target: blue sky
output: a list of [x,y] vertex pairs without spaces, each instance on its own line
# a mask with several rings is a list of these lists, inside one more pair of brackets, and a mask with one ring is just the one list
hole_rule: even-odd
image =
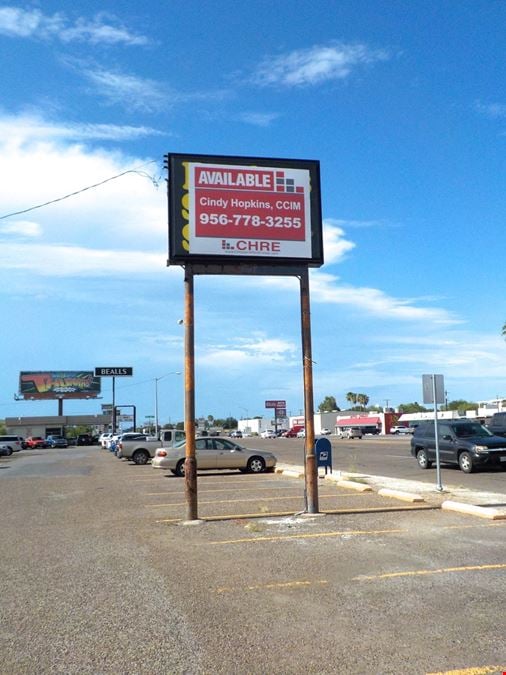
[[[134,366],[134,377],[116,381],[116,403],[137,405],[140,419],[154,412],[155,377],[158,381],[160,422],[182,419],[183,376],[172,374],[183,370],[183,277],[181,267],[167,267],[167,212],[163,155],[169,152],[315,159],[320,160],[326,265],[311,272],[312,330],[315,404],[332,394],[344,408],[346,391],[366,393],[372,405],[422,400],[421,374],[443,373],[449,399],[481,400],[506,395],[506,345],[499,332],[506,318],[504,161],[506,145],[506,68],[503,50],[506,4],[496,1],[364,1],[238,0],[99,3],[82,3],[53,2],[0,5],[0,61],[3,65],[0,104],[0,216],[22,211],[75,192],[79,194],[44,207],[0,219],[1,295],[4,326],[1,336],[0,417],[56,413],[56,402],[17,402],[18,375],[21,370],[83,370],[101,366]],[[263,414],[265,399],[284,399],[294,415],[303,407],[298,283],[291,278],[197,277],[196,282],[196,414],[215,417]],[[65,413],[92,412],[111,399],[111,380],[103,380],[103,400],[65,402]],[[122,173],[98,187],[78,192]]]

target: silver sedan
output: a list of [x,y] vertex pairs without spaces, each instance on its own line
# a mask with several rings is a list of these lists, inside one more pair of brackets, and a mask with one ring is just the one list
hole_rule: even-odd
[[[197,470],[237,469],[244,472],[257,473],[274,470],[276,463],[276,458],[272,453],[243,447],[228,439],[216,437],[197,438],[195,443]],[[170,470],[177,476],[184,476],[184,466],[186,449],[185,441],[172,448],[160,448],[156,450],[152,463],[153,468]]]

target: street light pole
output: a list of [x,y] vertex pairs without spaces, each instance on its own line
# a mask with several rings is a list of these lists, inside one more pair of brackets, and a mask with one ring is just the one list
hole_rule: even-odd
[[155,435],[158,436],[158,429],[159,425],[158,416],[158,381],[170,375],[180,375],[182,372],[171,372],[159,377],[154,378],[155,386]]

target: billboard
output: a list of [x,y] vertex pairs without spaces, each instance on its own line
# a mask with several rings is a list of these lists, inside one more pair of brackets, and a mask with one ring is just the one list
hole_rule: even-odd
[[292,265],[300,264],[316,267],[323,265],[322,229],[319,161],[197,155],[168,154],[169,181],[169,263],[234,264]]
[[101,393],[101,383],[100,378],[94,376],[93,371],[22,371],[19,378],[19,393],[26,399],[95,398]]

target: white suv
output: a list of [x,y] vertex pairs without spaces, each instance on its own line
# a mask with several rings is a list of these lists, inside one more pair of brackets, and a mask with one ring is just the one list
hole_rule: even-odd
[[358,427],[351,427],[340,430],[339,434],[340,438],[352,439],[355,438],[362,439],[363,435],[362,430]]
[[277,437],[274,431],[270,429],[266,429],[260,434],[262,438],[277,438]]
[[0,445],[5,445],[10,448],[13,452],[17,452],[24,448],[24,441],[21,436],[13,435],[2,435],[0,438]]

